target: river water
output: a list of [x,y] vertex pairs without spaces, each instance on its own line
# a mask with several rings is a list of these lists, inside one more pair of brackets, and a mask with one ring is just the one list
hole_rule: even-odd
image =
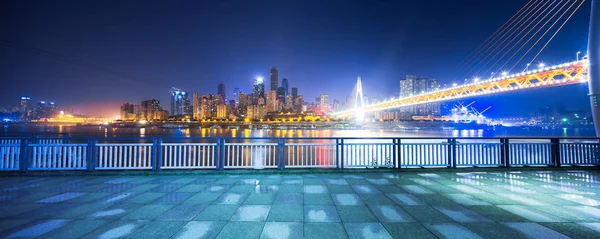
[[69,133],[71,137],[82,138],[144,137],[148,138],[159,137],[179,138],[194,137],[218,137],[245,138],[252,137],[299,138],[340,137],[596,137],[593,128],[559,128],[555,129],[521,128],[476,129],[448,130],[438,129],[416,130],[370,129],[335,129],[331,128],[315,129],[229,129],[192,127],[184,129],[178,129],[155,127],[129,128],[122,128],[106,126],[49,126],[14,124],[0,126],[0,136],[6,137],[15,136],[30,136],[34,134],[44,134],[51,135],[61,133]]

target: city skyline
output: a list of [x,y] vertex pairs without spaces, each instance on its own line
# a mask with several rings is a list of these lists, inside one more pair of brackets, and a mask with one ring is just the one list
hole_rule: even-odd
[[[72,30],[56,29],[64,20],[50,18],[58,12],[46,11],[43,2],[23,11],[41,11],[41,15],[52,20],[26,19],[9,10],[22,7],[19,2],[4,3],[8,12],[2,16],[6,21],[15,23],[13,28],[2,29],[3,35],[12,37],[4,40],[0,48],[3,64],[2,79],[20,79],[9,81],[0,93],[0,102],[7,105],[22,96],[29,96],[35,99],[50,99],[90,115],[114,115],[119,113],[114,110],[124,102],[135,102],[155,98],[163,102],[169,102],[165,92],[174,85],[188,92],[212,93],[216,82],[223,82],[230,90],[236,87],[250,93],[254,77],[262,76],[269,90],[270,67],[277,66],[280,80],[288,77],[291,86],[301,88],[305,99],[314,99],[322,94],[329,94],[331,99],[342,101],[352,90],[350,86],[358,74],[363,78],[365,96],[393,97],[397,94],[398,82],[406,73],[439,79],[441,84],[451,84],[456,73],[452,69],[526,2],[502,2],[501,6],[479,1],[468,1],[460,4],[436,3],[449,9],[429,9],[422,3],[401,4],[386,2],[357,2],[341,9],[330,18],[323,18],[333,11],[336,4],[325,3],[317,9],[307,9],[296,2],[287,4],[276,4],[264,9],[266,2],[231,9],[232,13],[239,14],[244,7],[257,11],[257,18],[247,23],[255,32],[247,33],[234,24],[241,24],[238,18],[214,24],[231,27],[235,37],[218,31],[209,39],[192,44],[191,40],[200,33],[189,29],[173,30],[173,41],[153,40],[150,30],[134,30],[141,38],[126,37],[117,43],[112,41],[109,48],[101,42],[117,38],[116,33],[142,25],[146,20],[153,28],[161,29],[165,26],[148,19],[152,9],[163,7],[168,10],[181,9],[186,6],[173,3],[157,3],[140,6],[139,21],[117,13],[115,19],[104,25],[105,17],[94,16],[80,23],[73,23]],[[565,104],[570,108],[587,103],[587,88],[579,86],[569,86],[564,88],[538,90],[534,92],[511,93],[511,97],[499,96],[486,97],[479,100],[500,107],[509,108],[519,102],[529,102],[518,109],[522,113],[545,104]],[[579,13],[575,15],[540,58],[549,63],[559,63],[573,60],[575,52],[585,50],[589,5],[585,3]],[[298,8],[315,15],[306,22],[312,29],[298,25],[298,16],[292,14],[279,25],[273,25],[275,18],[264,16],[265,12],[292,8]],[[112,70],[125,78],[101,70],[61,61],[22,49],[17,46],[29,46]],[[95,8],[92,4],[84,6],[65,6],[64,11],[74,8],[82,11],[65,13],[65,19],[80,19]],[[184,13],[163,24],[178,24],[187,17],[200,20]],[[202,5],[218,13],[229,9],[220,4]],[[89,33],[99,39],[89,39],[76,29],[96,29]],[[495,10],[492,14],[473,11],[493,5]],[[29,34],[10,34],[19,31],[21,26],[31,28]],[[570,102],[562,102],[551,95],[558,95],[574,99]],[[211,25],[201,25],[201,32],[213,32]],[[52,31],[42,43],[35,36]],[[408,26],[402,22],[413,17],[416,26]],[[130,10],[137,7],[125,2],[120,8]],[[286,31],[287,25],[297,28],[301,34]],[[272,35],[279,37],[275,43],[263,40]],[[429,18],[422,15],[427,9],[437,18]],[[430,40],[436,38],[446,38],[444,45]],[[406,8],[404,16],[395,16],[401,7]],[[540,96],[548,97],[545,103],[534,102]],[[218,53],[211,64],[203,60]],[[364,14],[357,18],[356,9],[364,9]],[[178,46],[197,50],[183,52]],[[198,62],[205,62],[204,66],[195,71]],[[35,83],[40,89],[27,88]],[[223,50],[223,46],[230,46],[231,50]],[[119,48],[128,55],[118,53]],[[348,30],[338,30],[345,25]],[[176,63],[169,63],[172,56]],[[445,20],[441,27],[439,19]],[[159,45],[165,50],[157,51]],[[102,113],[106,109],[113,113]],[[331,20],[336,17],[342,20]]]

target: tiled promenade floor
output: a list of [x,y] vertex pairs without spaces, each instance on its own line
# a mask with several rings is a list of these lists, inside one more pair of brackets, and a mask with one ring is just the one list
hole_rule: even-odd
[[134,176],[38,177],[0,177],[0,238],[145,238],[370,238],[481,238],[600,238],[600,173],[596,171],[499,171],[461,173],[440,171],[361,174],[236,175]]

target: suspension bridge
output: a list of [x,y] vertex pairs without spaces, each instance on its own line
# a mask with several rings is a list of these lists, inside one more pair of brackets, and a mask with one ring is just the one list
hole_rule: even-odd
[[[563,27],[586,1],[584,0],[531,0],[480,45],[459,64],[460,76],[466,76],[465,83],[461,84],[454,83],[452,86],[373,104],[365,105],[362,96],[362,83],[359,77],[352,93],[355,99],[353,109],[347,109],[333,113],[334,116],[345,118],[354,118],[358,121],[362,120],[365,113],[393,109],[422,104],[476,97],[515,91],[522,91],[584,83],[589,83],[591,107],[597,135],[600,135],[600,110],[597,99],[600,93],[600,4],[597,0],[587,1],[592,3],[588,44],[588,55],[579,57],[581,52],[577,52],[577,61],[551,65],[542,64],[533,65],[540,55]],[[492,71],[492,77],[482,81],[479,76],[488,75]],[[512,74],[520,65],[524,65],[524,69]],[[493,72],[502,72],[494,77]],[[526,58],[531,59],[527,62],[522,61]],[[537,53],[533,54],[536,49]]]

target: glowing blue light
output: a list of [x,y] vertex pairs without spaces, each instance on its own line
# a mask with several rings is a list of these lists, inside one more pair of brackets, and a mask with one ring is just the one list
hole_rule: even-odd
[[45,104],[47,102],[43,101],[40,101],[40,103]]
[[3,120],[4,122],[8,122],[12,120],[8,118],[4,118]]

